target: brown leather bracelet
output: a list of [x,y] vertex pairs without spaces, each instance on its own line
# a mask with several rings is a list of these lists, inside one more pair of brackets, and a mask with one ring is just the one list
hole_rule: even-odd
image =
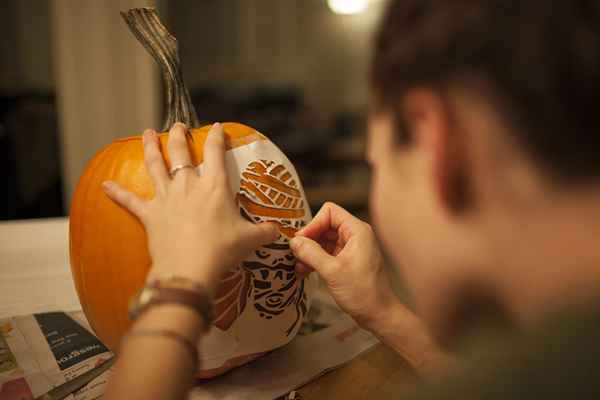
[[198,313],[205,325],[205,330],[209,330],[214,320],[214,314],[212,298],[208,292],[200,285],[184,278],[176,277],[165,279],[158,279],[149,283],[133,298],[130,307],[130,319],[134,320],[154,305],[171,303],[180,304],[189,307]]

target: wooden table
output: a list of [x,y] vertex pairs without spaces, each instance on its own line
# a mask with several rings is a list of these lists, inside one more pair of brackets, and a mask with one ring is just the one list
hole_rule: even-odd
[[[56,310],[72,311],[80,309],[69,267],[68,242],[68,220],[64,218],[33,220],[9,222],[0,222],[0,318],[15,315]],[[412,381],[412,373],[407,364],[392,351],[382,345],[377,345],[348,364],[319,378],[299,390],[303,399],[343,399],[347,400],[377,398],[377,393],[396,393],[396,387],[400,389]]]
[[414,375],[409,365],[392,350],[380,344],[359,356],[348,364],[323,376],[298,390],[303,400],[332,399],[356,400],[369,399],[393,399],[410,389],[414,381]]

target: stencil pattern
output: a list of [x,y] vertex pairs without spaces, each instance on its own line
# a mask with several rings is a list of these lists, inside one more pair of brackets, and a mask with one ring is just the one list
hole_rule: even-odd
[[273,222],[278,225],[281,235],[274,243],[264,246],[257,250],[239,266],[230,271],[223,281],[217,295],[215,308],[216,312],[215,326],[223,330],[228,329],[244,310],[248,301],[252,302],[253,306],[262,318],[269,320],[282,314],[288,307],[294,307],[296,314],[295,320],[285,332],[289,336],[300,322],[307,311],[307,299],[303,280],[298,280],[294,270],[295,260],[289,248],[289,241],[297,230],[304,226],[306,213],[302,194],[294,177],[283,165],[265,160],[251,162],[241,174],[240,190],[237,196],[241,214],[245,218],[255,223],[266,222]]

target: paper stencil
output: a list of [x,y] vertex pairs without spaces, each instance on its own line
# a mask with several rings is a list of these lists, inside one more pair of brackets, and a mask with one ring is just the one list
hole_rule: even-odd
[[303,280],[298,280],[294,271],[295,260],[289,248],[289,241],[297,230],[310,221],[311,214],[295,168],[280,150],[269,140],[259,140],[226,152],[226,163],[231,188],[236,197],[242,217],[256,223],[269,221],[278,224],[281,235],[274,243],[261,247],[248,256],[241,264],[229,271],[222,281],[215,300],[215,323],[208,335],[202,338],[200,345],[202,369],[218,368],[231,358],[268,351],[287,343],[295,336],[308,310],[310,295],[316,284],[315,275]]

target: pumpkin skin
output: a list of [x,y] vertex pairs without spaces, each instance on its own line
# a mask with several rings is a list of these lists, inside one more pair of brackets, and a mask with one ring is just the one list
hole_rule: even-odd
[[[296,335],[310,304],[310,292],[316,288],[316,274],[306,279],[297,279],[294,270],[294,259],[288,243],[294,233],[310,220],[310,210],[294,167],[281,151],[263,135],[252,128],[238,123],[223,123],[226,136],[226,165],[229,175],[229,183],[238,203],[242,217],[254,222],[271,221],[279,224],[280,236],[275,242],[262,246],[224,274],[215,296],[215,318],[212,329],[198,342],[201,369],[197,373],[198,378],[210,378],[254,359],[277,347],[285,345]],[[101,183],[109,179],[144,199],[154,198],[154,187],[145,166],[142,139],[138,136],[116,140],[93,157],[81,177],[73,197],[70,219],[70,254],[72,274],[82,308],[93,330],[112,349],[116,351],[130,324],[127,311],[130,298],[144,285],[151,262],[147,249],[147,238],[141,222],[127,211],[111,201],[102,190]],[[191,127],[199,126],[189,94],[183,83],[176,39],[165,29],[153,8],[137,8],[121,14],[136,37],[156,60],[161,68],[165,85],[166,119],[163,130],[168,130],[174,122],[180,121]],[[203,163],[203,148],[210,126],[190,130],[188,141],[193,166]],[[171,167],[167,149],[168,133],[161,133],[158,139],[167,168]]]
[[[102,150],[90,161],[79,182],[73,198],[70,219],[70,254],[71,268],[77,293],[84,312],[91,326],[101,340],[113,350],[117,349],[120,341],[131,323],[128,317],[128,306],[130,298],[144,285],[151,262],[147,249],[147,240],[144,228],[137,218],[110,200],[103,191],[101,185],[103,181],[112,180],[144,199],[151,199],[154,195],[153,185],[145,166],[141,137],[137,136],[117,140]],[[250,127],[236,123],[224,123],[227,151],[235,149],[247,149],[247,145],[261,142],[273,146],[266,137]],[[211,378],[263,355],[266,351],[249,351],[223,360],[223,364],[203,367],[197,374],[197,378]],[[197,166],[203,162],[203,145],[210,127],[206,126],[198,129],[192,129],[188,142],[193,165]],[[161,150],[169,169],[170,165],[167,149],[168,133],[159,134]],[[250,322],[252,329],[269,330],[269,322]],[[283,239],[290,237],[289,227],[279,226]],[[214,330],[229,330],[232,321],[221,327],[216,319]],[[237,196],[239,205],[248,200],[238,192]],[[249,299],[251,292],[238,294]],[[288,334],[290,341],[295,334],[295,330]],[[223,283],[218,293],[228,286]],[[267,350],[283,344],[278,342]],[[297,284],[304,289],[304,282]],[[240,315],[241,311],[234,316],[234,320]],[[307,287],[305,293],[311,289]]]
[[[150,266],[150,258],[147,251],[146,236],[142,223],[127,211],[112,202],[103,192],[101,183],[106,180],[114,180],[124,188],[145,199],[151,199],[154,195],[153,185],[145,167],[141,136],[118,139],[102,150],[91,160],[79,181],[73,198],[70,216],[70,253],[71,267],[76,289],[85,314],[94,330],[109,348],[115,349],[130,323],[127,313],[128,301],[144,283]],[[235,123],[224,123],[224,129],[227,134],[227,150],[259,140],[267,140],[264,136],[248,126]],[[188,140],[193,164],[197,165],[203,162],[203,145],[210,126],[191,130],[193,141]],[[170,162],[166,148],[168,133],[159,134],[162,153],[169,169]]]

